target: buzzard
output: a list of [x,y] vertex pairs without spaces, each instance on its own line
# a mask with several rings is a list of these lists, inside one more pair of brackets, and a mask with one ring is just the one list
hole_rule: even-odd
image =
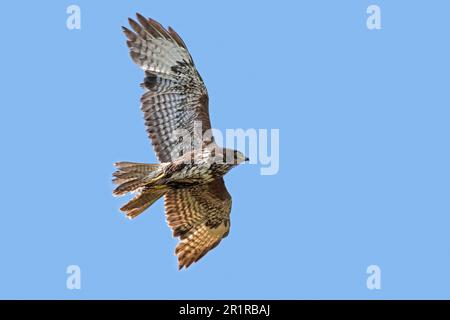
[[[129,18],[130,29],[123,27],[132,60],[144,71],[145,76],[141,86],[145,91],[141,98],[141,110],[143,111],[148,135],[160,164],[149,164],[129,162],[119,162],[114,164],[117,169],[113,181],[117,186],[113,193],[116,197],[131,193],[136,195],[120,209],[128,218],[134,218],[143,212],[163,195],[165,199],[165,211],[168,224],[173,230],[173,235],[180,239],[175,251],[178,256],[179,269],[188,267],[220,243],[221,239],[228,235],[230,226],[231,197],[226,188],[223,177],[229,170],[248,159],[240,151],[218,147],[210,133],[211,127],[208,108],[208,93],[200,75],[196,69],[192,58],[184,42],[172,28],[166,29],[154,20],[136,13],[137,21]],[[201,128],[200,140],[195,131],[196,126]],[[180,137],[179,132],[185,132]]]

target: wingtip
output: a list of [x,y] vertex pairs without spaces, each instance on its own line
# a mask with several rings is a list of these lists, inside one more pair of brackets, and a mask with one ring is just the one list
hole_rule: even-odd
[[128,18],[128,22],[130,26],[134,29],[135,27],[139,27],[139,25],[134,19],[130,18]]
[[146,18],[138,12],[135,13],[135,14],[138,20],[146,20]]

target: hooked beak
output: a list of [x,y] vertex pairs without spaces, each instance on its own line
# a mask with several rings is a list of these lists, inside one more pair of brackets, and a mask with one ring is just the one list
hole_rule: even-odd
[[244,161],[246,162],[250,160],[248,157],[245,157]]

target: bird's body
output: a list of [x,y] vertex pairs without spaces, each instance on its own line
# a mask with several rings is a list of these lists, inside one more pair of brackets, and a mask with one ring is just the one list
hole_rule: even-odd
[[[155,170],[146,171],[144,176],[141,177],[141,181],[145,182],[140,191],[160,188],[162,186],[168,187],[175,189],[186,188],[209,183],[223,176],[232,168],[246,159],[239,159],[228,161],[226,160],[227,150],[229,154],[230,149],[222,149],[212,143],[201,149],[192,151],[183,155],[171,162],[162,163],[153,168]],[[125,162],[120,162],[115,165],[120,169],[114,174],[115,182],[122,183],[114,192],[115,195],[121,195],[130,191],[123,182],[128,178],[126,170],[134,165],[132,164],[146,166],[146,164],[141,164]]]
[[[144,81],[141,85],[145,91],[141,99],[147,130],[160,164],[149,164],[129,162],[119,162],[115,164],[118,170],[114,174],[114,182],[118,185],[113,194],[119,196],[132,192],[136,196],[120,209],[130,218],[136,217],[164,195],[167,221],[173,232],[181,240],[175,251],[178,256],[179,268],[186,267],[197,261],[220,242],[222,238],[228,235],[230,224],[231,197],[226,188],[222,177],[231,169],[247,159],[238,151],[218,147],[212,137],[203,141],[203,134],[211,128],[208,107],[208,94],[202,80],[184,43],[171,27],[166,30],[157,22],[137,14],[139,24],[133,20],[129,19],[133,31],[123,28],[133,61],[145,71]],[[195,139],[194,128],[197,122],[201,127],[202,141],[187,146],[180,142],[184,139]],[[180,140],[180,131],[184,133]]]
[[192,160],[197,152],[195,151],[179,158],[170,163],[168,163],[164,170],[165,181],[163,183],[172,187],[173,188],[179,188],[193,186],[210,182],[225,175],[230,169],[237,164],[231,163],[219,163],[214,155],[213,157],[209,149],[203,149],[200,154],[201,156],[196,160]]

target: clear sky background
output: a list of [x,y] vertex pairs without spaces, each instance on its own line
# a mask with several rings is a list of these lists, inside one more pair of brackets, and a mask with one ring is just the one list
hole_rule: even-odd
[[[0,221],[0,298],[9,298],[339,298],[450,298],[450,178],[449,1],[315,1],[60,1],[54,2],[14,1],[2,2],[0,14],[1,55],[0,136],[1,145]],[[280,129],[280,171],[274,176],[261,176],[259,164],[236,167],[225,179],[233,200],[231,234],[214,250],[187,271],[178,272],[174,250],[176,242],[165,222],[162,200],[132,222],[124,218],[117,210],[126,200],[111,197],[113,162],[121,160],[156,162],[155,156],[147,139],[139,106],[141,72],[131,61],[120,27],[137,11],[173,27],[184,39],[208,88],[213,127]],[[366,8],[373,3],[381,7],[382,30],[371,31],[366,28]],[[74,264],[81,267],[82,290],[66,289],[66,266]],[[81,30],[66,29],[66,9],[71,3],[81,6]],[[381,268],[381,290],[367,290],[367,266],[375,264]]]

